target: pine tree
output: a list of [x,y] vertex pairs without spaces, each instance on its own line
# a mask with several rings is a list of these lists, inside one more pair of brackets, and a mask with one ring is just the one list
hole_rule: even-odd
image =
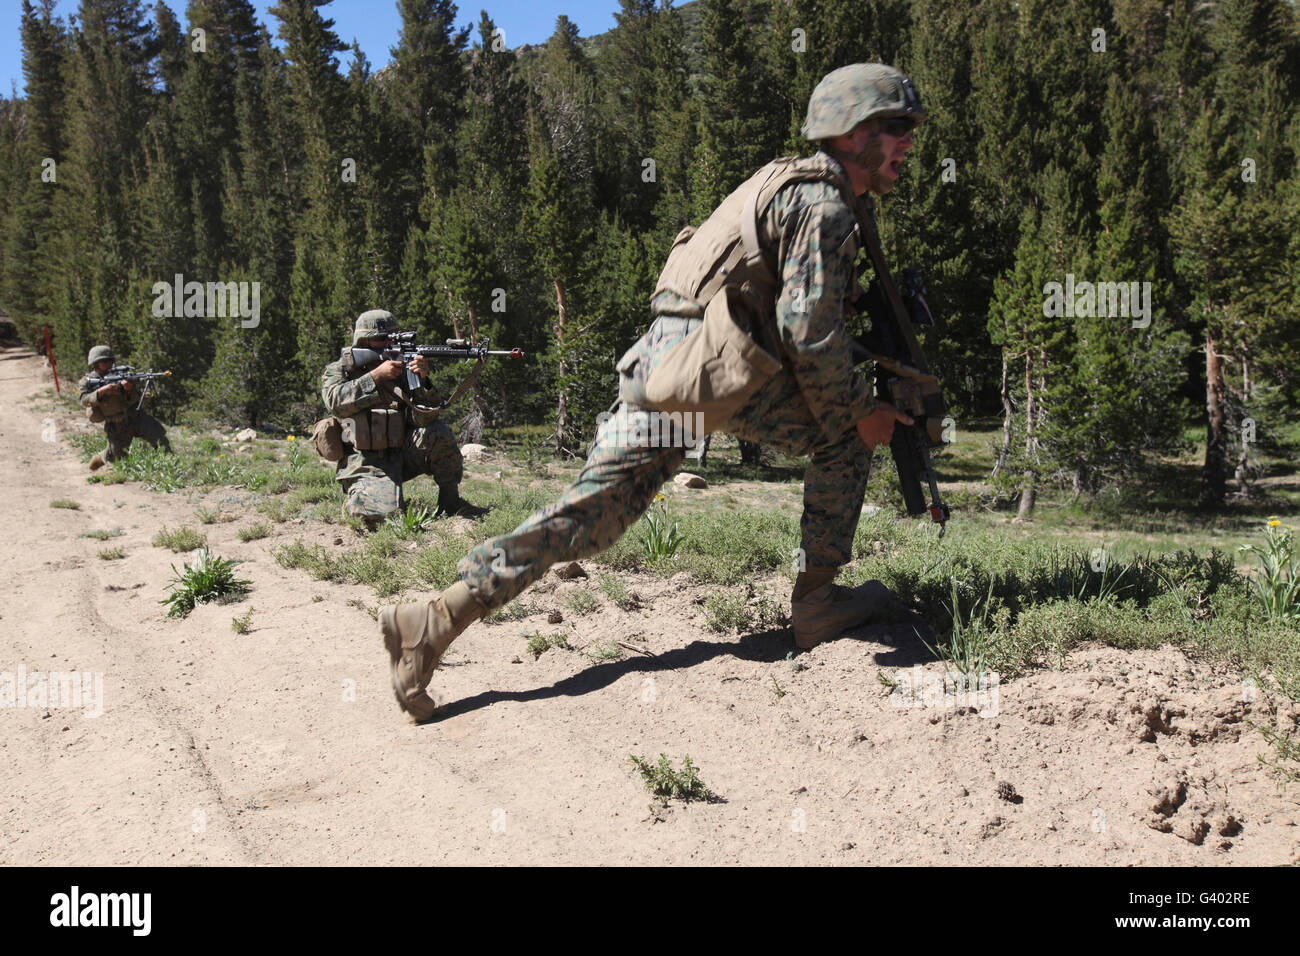
[[998,353],[986,335],[987,310],[992,291],[992,274],[983,271],[978,249],[984,245],[984,233],[972,213],[979,177],[974,150],[977,134],[972,114],[972,47],[978,0],[917,0],[906,73],[914,82],[927,116],[914,133],[914,143],[901,178],[887,199],[878,205],[882,236],[891,261],[919,268],[928,283],[927,300],[944,327],[929,332],[921,329],[927,356],[940,376],[955,415],[992,412],[998,405]]
[[223,214],[226,233],[230,238],[230,259],[220,268],[223,279],[258,283],[260,314],[257,325],[246,327],[243,321],[212,319],[208,328],[216,352],[193,406],[206,418],[240,426],[257,425],[299,417],[288,425],[300,424],[312,416],[308,409],[292,410],[306,384],[318,371],[303,372],[295,360],[296,340],[289,302],[294,253],[292,228],[299,204],[293,185],[299,181],[302,158],[298,133],[293,118],[286,64],[263,27],[259,32],[256,68],[237,70],[235,101],[238,159],[228,159],[223,168]]
[[67,157],[59,166],[50,245],[51,268],[38,293],[51,301],[57,359],[65,367],[82,367],[88,346],[100,342],[121,347],[125,339],[119,323],[119,302],[135,298],[128,274],[139,256],[134,211],[142,174],[143,135],[153,97],[155,37],[137,0],[82,0],[69,63],[64,142]]
[[[598,55],[595,74],[599,79],[600,110],[596,157],[599,180],[595,194],[604,209],[615,213],[636,232],[644,231],[652,225],[652,213],[658,191],[643,179],[646,161],[654,159],[654,118],[651,112],[655,104],[656,79],[655,42],[659,14],[655,0],[620,0],[620,11],[614,14],[618,26]],[[577,67],[582,60],[569,56]]]
[[[298,221],[294,242],[296,257],[291,280],[290,309],[296,324],[299,363],[302,369],[301,385],[307,401],[314,401],[316,377],[321,368],[336,357],[361,303],[349,295],[352,286],[343,190],[354,184],[343,182],[345,157],[335,151],[341,137],[337,128],[346,90],[334,54],[346,49],[332,29],[333,22],[321,16],[316,8],[326,5],[318,0],[283,0],[269,11],[280,20],[279,34],[285,45],[291,101],[303,145],[303,195],[307,206]],[[364,176],[367,171],[358,164],[355,175]]]
[[537,254],[541,269],[553,291],[556,310],[552,356],[558,389],[555,445],[557,452],[572,451],[576,443],[568,406],[566,379],[574,374],[581,357],[570,351],[571,294],[585,254],[591,242],[593,210],[590,154],[589,139],[584,135],[592,87],[577,63],[560,49],[549,51],[537,108],[529,116],[529,204],[525,215],[526,231]]
[[1067,395],[1061,417],[1066,420],[1062,459],[1078,490],[1096,493],[1104,483],[1123,477],[1137,477],[1149,468],[1153,454],[1177,450],[1185,416],[1177,395],[1188,346],[1187,336],[1173,325],[1167,313],[1168,286],[1159,276],[1160,259],[1166,240],[1159,218],[1159,206],[1169,193],[1163,181],[1165,166],[1156,144],[1153,123],[1142,107],[1140,93],[1118,75],[1112,75],[1104,112],[1108,135],[1098,174],[1100,232],[1092,254],[1090,280],[1150,288],[1151,314],[1141,319],[1111,316],[1075,319],[1075,389]]
[[699,101],[693,98],[689,90],[685,33],[680,13],[672,7],[671,0],[662,0],[651,37],[651,48],[655,86],[652,120],[653,158],[655,162],[655,183],[659,192],[653,207],[654,230],[648,254],[653,261],[663,261],[677,233],[693,219],[693,200],[690,184],[691,169],[697,137],[696,113]]
[[[399,0],[402,25],[397,46],[390,50],[393,62],[388,71],[385,94],[390,95],[408,131],[402,165],[413,171],[405,187],[412,196],[421,195],[421,184],[436,195],[450,188],[456,181],[455,135],[460,122],[466,80],[461,61],[469,36],[469,29],[455,30],[457,6],[449,0]],[[423,179],[417,175],[422,168]]]
[[[0,295],[24,338],[36,342],[40,327],[49,323],[48,270],[39,266],[48,255],[52,234],[52,215],[59,163],[64,159],[64,115],[66,88],[63,72],[68,43],[64,27],[53,12],[54,0],[42,0],[39,10],[23,0],[21,26],[26,100],[12,105],[10,130],[13,135],[5,193],[7,200],[0,222],[4,229],[0,275]],[[56,178],[49,182],[46,172]]]
[[1020,495],[1019,516],[1030,517],[1043,483],[1058,473],[1064,459],[1067,423],[1059,413],[1076,386],[1071,374],[1074,344],[1069,319],[1049,314],[1044,302],[1048,282],[1062,282],[1069,271],[1087,266],[1078,241],[1070,232],[1071,205],[1068,194],[1068,174],[1052,166],[1041,175],[1043,194],[1041,211],[1031,205],[1023,215],[1018,231],[1020,236],[1013,267],[996,281],[988,325],[991,341],[1004,349],[1004,442],[994,475],[998,488],[1013,490]]
[[702,0],[702,56],[703,74],[700,80],[700,131],[691,189],[695,205],[695,221],[703,221],[732,190],[773,157],[776,144],[766,141],[766,91],[760,65],[751,52],[754,38],[744,16],[745,6],[740,0]]

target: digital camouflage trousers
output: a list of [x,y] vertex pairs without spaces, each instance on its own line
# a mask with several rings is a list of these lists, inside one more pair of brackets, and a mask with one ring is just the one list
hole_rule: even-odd
[[164,426],[150,414],[131,408],[124,417],[108,420],[104,424],[108,445],[102,454],[106,462],[112,462],[127,455],[134,438],[141,438],[153,446],[170,452],[171,448]]
[[[458,566],[458,572],[478,601],[491,611],[510,601],[555,563],[590,557],[608,548],[647,511],[663,483],[671,478],[683,461],[687,450],[680,439],[647,444],[646,435],[662,438],[662,418],[636,405],[622,401],[600,426],[581,474],[559,500],[535,513],[510,533],[483,542],[468,553]],[[768,444],[790,454],[812,457],[804,476],[801,546],[806,567],[839,567],[849,562],[870,469],[870,454],[855,431],[829,437],[812,415],[789,369],[782,369],[722,430],[742,439]],[[661,354],[676,338],[657,342],[648,334],[646,349]]]
[[439,486],[459,484],[463,476],[463,460],[452,429],[444,423],[436,421],[426,426],[409,430],[402,447],[385,451],[355,452],[340,463],[339,472],[349,472],[340,479],[347,497],[345,508],[349,514],[365,518],[382,518],[401,512],[405,505],[402,493],[403,482],[421,474],[431,475]]

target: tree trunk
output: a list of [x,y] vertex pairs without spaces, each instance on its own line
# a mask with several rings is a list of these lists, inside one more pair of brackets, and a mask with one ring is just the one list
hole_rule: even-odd
[[478,344],[478,326],[476,313],[472,304],[467,304],[467,308],[470,336],[471,343]]
[[1025,354],[1026,370],[1025,374],[1026,396],[1025,421],[1026,425],[1026,456],[1029,462],[1023,475],[1022,493],[1018,513],[1018,518],[1025,519],[1031,517],[1036,501],[1036,476],[1033,466],[1034,454],[1036,443],[1036,418],[1038,410],[1038,395],[1035,388],[1034,373],[1033,350],[1029,349]]
[[1013,407],[1010,399],[1008,370],[1010,365],[1004,352],[1002,364],[1001,399],[1004,410],[1003,438],[989,480],[995,479],[1000,472],[1010,451],[1011,437],[1013,418]]
[[1207,324],[1206,335],[1207,422],[1205,463],[1203,467],[1201,501],[1205,505],[1220,505],[1225,495],[1226,471],[1226,450],[1223,365],[1221,357],[1217,350],[1217,342],[1213,327]]
[[762,461],[761,455],[762,447],[760,443],[737,439],[742,463],[752,465],[761,465]]
[[[561,279],[555,278],[554,283],[557,302],[556,342],[561,358],[558,365],[558,377],[562,380],[566,373],[566,365],[562,357],[567,323],[567,292]],[[557,407],[557,419],[555,439],[555,447],[557,454],[568,451],[569,414],[567,408],[567,392],[562,384],[559,389]]]
[[450,306],[449,310],[453,325],[454,337],[458,339],[462,337],[459,321],[459,311],[457,308],[455,298],[449,288],[445,290],[448,297]]
[[1240,439],[1240,451],[1235,472],[1238,489],[1237,493],[1240,497],[1248,498],[1254,493],[1250,482],[1252,471],[1249,443],[1246,434],[1246,419],[1251,417],[1251,382],[1248,350],[1243,346],[1241,350],[1242,380],[1242,388],[1239,405],[1239,420],[1237,424],[1237,434]]

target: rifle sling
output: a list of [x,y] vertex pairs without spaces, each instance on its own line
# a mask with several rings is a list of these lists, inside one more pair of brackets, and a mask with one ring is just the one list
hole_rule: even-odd
[[880,239],[875,222],[873,209],[868,209],[865,219],[865,238],[875,271],[896,318],[898,328],[903,337],[913,362],[917,368],[924,372],[929,372],[928,364],[921,349],[908,314],[903,304],[896,284],[886,263]]
[[460,383],[449,398],[436,407],[427,406],[415,403],[393,384],[387,382],[381,383],[377,386],[377,390],[387,398],[398,401],[413,411],[422,414],[429,414],[436,413],[454,403],[476,383],[479,375],[485,363],[485,358],[479,357],[470,375]]

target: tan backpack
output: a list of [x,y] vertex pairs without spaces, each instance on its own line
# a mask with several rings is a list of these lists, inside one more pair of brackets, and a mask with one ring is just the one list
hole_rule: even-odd
[[[754,337],[756,323],[774,311],[779,281],[760,250],[758,217],[782,187],[792,182],[825,181],[836,186],[851,209],[859,208],[851,186],[838,165],[820,155],[807,159],[788,157],[769,163],[727,197],[700,228],[688,227],[678,234],[656,286],[655,295],[668,290],[693,302],[702,312],[703,322],[665,354],[645,381],[644,400],[647,407],[669,413],[702,414],[706,433],[714,430],[733,417],[762,385],[780,370],[782,361],[765,350]],[[857,229],[851,234],[855,255],[860,241]],[[631,371],[621,360],[619,370],[627,376]]]

